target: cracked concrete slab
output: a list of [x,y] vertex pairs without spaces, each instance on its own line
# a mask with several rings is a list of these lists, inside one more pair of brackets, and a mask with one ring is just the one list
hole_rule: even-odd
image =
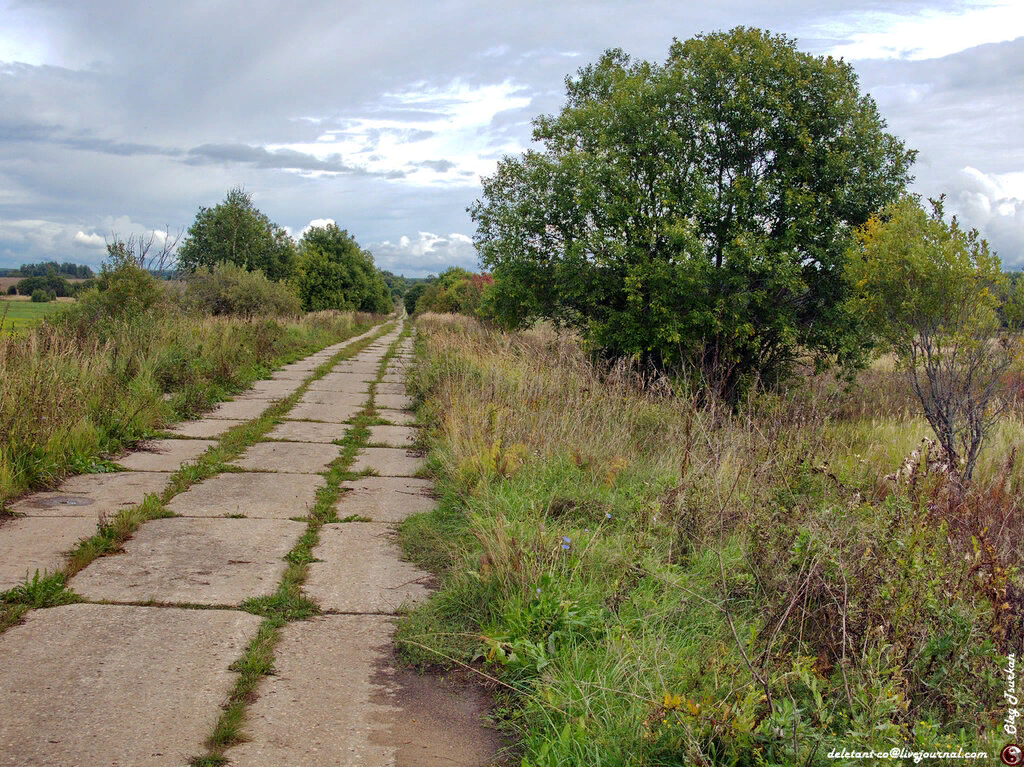
[[366,375],[358,373],[329,373],[322,378],[311,383],[307,391],[367,392],[369,387],[369,382]]
[[379,379],[383,383],[404,383],[405,379],[404,375],[386,373],[386,374]]
[[0,526],[0,592],[24,582],[38,570],[41,576],[46,572],[53,573],[64,565],[64,553],[73,548],[80,539],[89,537],[97,531],[96,519],[82,517],[62,518],[27,517],[13,519]]
[[393,447],[409,447],[419,437],[419,429],[407,426],[396,426],[378,425],[370,427],[369,444],[381,444]]
[[87,599],[98,601],[238,605],[247,598],[272,594],[286,566],[284,557],[305,529],[305,523],[272,519],[222,519],[167,518],[149,521],[125,544],[123,553],[100,558],[70,580],[69,586]]
[[412,514],[429,512],[435,508],[437,501],[431,494],[433,483],[429,480],[401,477],[367,477],[340,483],[342,492],[335,506],[336,515],[342,519],[354,515],[365,517],[375,522],[400,522]]
[[373,469],[381,476],[399,476],[412,477],[425,467],[425,460],[413,451],[396,448],[365,448],[360,451],[349,470],[358,473],[368,469]]
[[366,362],[344,361],[335,366],[332,371],[338,373],[352,373],[368,375],[372,378],[376,376],[379,366],[379,362]]
[[232,763],[252,767],[319,767],[326,764],[341,767],[381,767],[394,764],[395,748],[372,737],[396,710],[381,695],[383,688],[373,681],[375,667],[387,658],[393,627],[391,619],[380,616],[322,616],[284,626],[275,651],[275,675],[261,679],[257,700],[248,709],[246,729],[252,740],[226,752]]
[[387,394],[392,395],[407,395],[407,390],[404,384],[385,382],[381,382],[376,385],[375,391],[377,395]]
[[416,423],[416,417],[414,413],[406,411],[401,411],[385,409],[375,406],[377,417],[385,419],[396,425],[403,425],[410,426]]
[[299,404],[329,405],[334,407],[351,408],[362,408],[368,397],[367,393],[356,392],[351,390],[345,391],[332,391],[322,390],[305,392],[299,401]]
[[58,490],[33,493],[11,506],[13,511],[36,517],[84,517],[95,520],[102,516],[112,517],[125,507],[141,504],[148,494],[163,492],[171,475],[166,472],[136,472],[132,471],[82,475],[69,478],[63,482]]
[[257,381],[248,391],[236,396],[235,400],[247,400],[254,399],[277,400],[283,399],[294,393],[301,384],[301,380],[293,380],[272,379]]
[[324,423],[304,421],[285,421],[272,429],[267,435],[268,439],[283,441],[329,443],[343,438],[348,428],[347,424]]
[[258,417],[272,404],[267,400],[237,400],[219,403],[215,408],[206,414],[206,418],[236,420],[250,420]]
[[400,559],[400,550],[393,539],[394,533],[391,525],[372,523],[347,523],[323,526],[320,532],[320,542],[312,552],[319,561],[311,563],[304,592],[324,610],[351,613],[396,614],[402,605],[410,605],[425,600],[429,594],[428,584],[434,576]]
[[245,420],[203,418],[198,420],[183,422],[167,430],[181,437],[196,438],[212,438],[219,437],[233,427],[243,424]]
[[330,463],[340,455],[340,449],[337,445],[316,443],[276,442],[261,442],[251,446],[238,458],[228,464],[249,470],[278,472],[298,474],[316,474],[325,470]]
[[284,417],[290,420],[307,420],[331,423],[343,423],[357,415],[362,408],[353,406],[343,407],[303,403],[298,403]]
[[182,464],[194,461],[211,446],[218,443],[211,440],[198,440],[162,439],[158,440],[149,440],[141,444],[138,450],[116,459],[117,463],[127,469],[134,471],[146,471],[175,472]]
[[247,472],[220,474],[192,487],[172,500],[167,506],[170,510],[185,517],[224,517],[243,514],[248,518],[283,519],[305,516],[316,503],[316,490],[324,484],[323,477],[300,474],[287,474]]
[[112,765],[181,767],[193,756],[204,754],[204,744],[237,677],[228,667],[237,659],[261,622],[259,617],[236,611],[179,609],[77,604],[30,612],[23,623],[0,635],[0,655],[18,662],[0,664],[0,761],[2,767]]

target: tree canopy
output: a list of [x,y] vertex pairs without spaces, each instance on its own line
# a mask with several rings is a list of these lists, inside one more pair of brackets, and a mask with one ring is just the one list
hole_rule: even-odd
[[387,314],[393,307],[390,288],[384,278],[376,268],[371,254],[360,247],[353,237],[333,224],[321,227],[313,227],[305,233],[299,243],[299,258],[296,280],[304,309],[310,311],[326,309],[355,310]]
[[975,230],[963,231],[955,216],[947,223],[943,216],[943,199],[933,200],[931,216],[913,199],[905,198],[886,207],[879,216],[873,216],[856,232],[856,241],[848,253],[847,278],[850,282],[852,311],[893,356],[907,374],[924,412],[951,464],[970,480],[983,441],[1002,409],[992,404],[1004,377],[1019,350],[1015,343],[993,341],[1001,326],[997,310],[1006,280],[997,257]]
[[491,308],[496,318],[511,327],[540,316],[583,329],[594,346],[612,355],[639,355],[662,367],[689,365],[717,378],[725,393],[734,396],[756,376],[773,379],[785,376],[797,355],[809,351],[819,364],[856,361],[863,350],[845,317],[842,257],[854,229],[903,192],[915,154],[888,133],[871,97],[859,93],[857,77],[848,63],[799,52],[790,39],[753,29],[741,28],[673,43],[664,65],[635,60],[613,49],[566,81],[567,100],[559,115],[535,118],[533,137],[544,149],[502,159],[494,175],[483,180],[483,198],[470,208],[481,262],[495,277]]
[[295,246],[285,230],[274,223],[254,206],[251,195],[237,186],[230,190],[223,201],[213,208],[201,207],[177,253],[179,269],[190,273],[202,266],[212,270],[219,263],[232,263],[250,271],[260,270],[267,278],[277,281],[290,277],[294,270]]

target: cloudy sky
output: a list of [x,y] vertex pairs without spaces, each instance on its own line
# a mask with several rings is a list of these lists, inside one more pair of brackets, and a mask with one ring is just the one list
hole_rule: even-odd
[[298,3],[237,0],[0,0],[0,267],[51,259],[97,265],[104,256],[104,238],[187,228],[200,205],[214,206],[235,185],[245,186],[262,212],[297,235],[312,222],[334,220],[374,253],[378,266],[411,276],[435,273],[452,263],[474,268],[473,225],[464,209],[480,195],[479,178],[493,171],[497,158],[530,146],[530,118],[561,108],[564,77],[616,46],[639,58],[664,61],[671,40],[745,24],[795,36],[801,50],[846,57],[895,133],[919,151],[914,190],[928,197],[948,192],[951,208],[989,239],[1009,267],[1024,263],[1024,0],[723,0],[699,4],[680,0],[515,0],[505,3],[459,0],[302,0]]

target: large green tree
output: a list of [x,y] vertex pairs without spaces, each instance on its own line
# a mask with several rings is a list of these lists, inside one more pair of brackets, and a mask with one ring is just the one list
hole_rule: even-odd
[[191,273],[201,266],[211,270],[220,263],[231,263],[250,271],[260,270],[268,279],[277,281],[289,278],[293,274],[295,262],[295,245],[285,230],[274,223],[254,205],[250,194],[237,187],[230,190],[223,201],[213,208],[201,207],[176,254],[180,270]]
[[872,99],[859,92],[857,77],[848,63],[801,53],[790,39],[753,29],[741,28],[673,43],[664,65],[634,60],[615,49],[567,80],[567,101],[560,114],[534,120],[534,138],[544,149],[502,159],[494,175],[483,180],[483,198],[470,208],[481,262],[496,278],[491,308],[498,320],[514,326],[539,315],[583,329],[593,344],[611,355],[639,355],[661,367],[693,366],[734,399],[755,377],[777,379],[786,375],[797,356],[809,352],[820,365],[857,360],[863,349],[843,309],[842,255],[854,229],[904,190],[915,154],[886,131]]
[[299,247],[300,254],[296,279],[304,308],[308,311],[328,309],[355,310],[387,314],[393,307],[390,290],[383,276],[375,267],[372,254],[361,248],[353,237],[333,224],[309,229],[300,240]]

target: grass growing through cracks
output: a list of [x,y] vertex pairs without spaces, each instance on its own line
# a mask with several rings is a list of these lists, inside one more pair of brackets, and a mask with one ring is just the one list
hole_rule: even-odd
[[[355,476],[347,470],[369,438],[368,424],[375,421],[373,401],[375,384],[370,383],[367,405],[352,420],[344,438],[337,443],[341,449],[339,455],[329,466],[325,476],[326,481],[317,491],[316,502],[306,518],[307,528],[286,557],[288,564],[274,594],[247,599],[240,609],[266,618],[240,660],[231,667],[241,673],[207,744],[207,753],[190,760],[191,767],[214,767],[227,764],[226,749],[246,741],[244,726],[247,708],[254,698],[261,677],[272,674],[274,666],[274,648],[280,636],[279,630],[290,621],[304,620],[320,613],[319,606],[302,595],[302,587],[308,576],[309,565],[315,561],[313,550],[319,542],[320,530],[324,524],[351,521],[338,519],[335,506],[340,494],[340,483]],[[342,359],[350,357],[375,340],[376,336],[360,344],[357,349],[334,358],[319,368],[292,400],[296,402],[311,382],[323,376]],[[409,331],[405,330],[387,351],[378,373],[378,380],[390,359],[397,344]],[[387,333],[388,325],[378,336]]]
[[973,487],[960,494],[926,454],[907,454],[927,435],[903,379],[892,370],[872,369],[850,391],[828,376],[807,376],[785,392],[756,393],[735,412],[627,364],[608,367],[593,363],[574,336],[542,326],[518,334],[492,331],[465,317],[428,315],[418,321],[418,362],[409,376],[441,496],[437,511],[406,520],[399,536],[409,558],[441,574],[442,588],[400,623],[396,638],[407,658],[415,663],[469,666],[497,680],[499,719],[521,738],[524,765],[828,764],[831,750],[998,751],[1006,738],[1002,729],[1005,656],[1024,643],[1024,599],[1019,562],[1024,561],[1021,473],[1012,447],[1021,430],[1021,410],[1014,410],[982,461]]

